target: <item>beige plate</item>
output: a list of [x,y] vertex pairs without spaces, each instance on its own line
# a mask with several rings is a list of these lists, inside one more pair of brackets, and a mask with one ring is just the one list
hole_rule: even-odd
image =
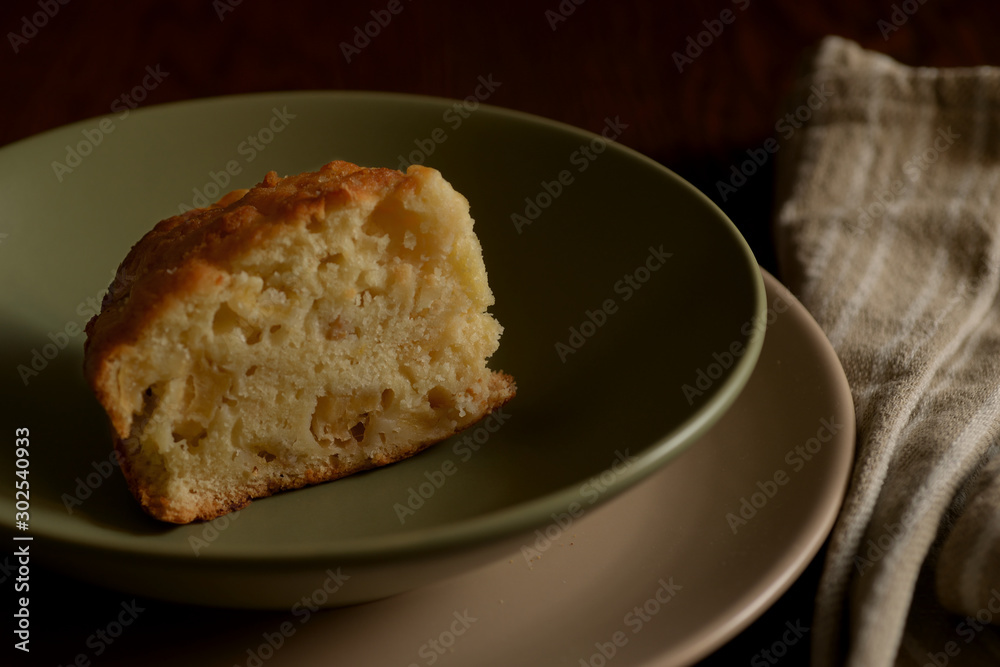
[[[303,608],[275,613],[210,610],[155,601],[141,602],[146,609],[120,642],[100,658],[100,665],[265,665],[269,667],[326,665],[463,665],[488,666],[567,665],[660,666],[686,664],[702,658],[744,628],[782,594],[814,556],[830,530],[845,492],[854,450],[854,415],[848,387],[838,360],[817,325],[788,291],[765,273],[770,321],[763,351],[747,387],[730,410],[695,447],[633,489],[565,525],[551,525],[521,551],[451,579],[381,601],[314,614]],[[98,589],[83,589],[70,595],[88,600],[70,620],[60,658],[68,660],[81,650],[97,619],[112,618],[123,596]],[[602,659],[599,650],[614,654],[613,660]]]

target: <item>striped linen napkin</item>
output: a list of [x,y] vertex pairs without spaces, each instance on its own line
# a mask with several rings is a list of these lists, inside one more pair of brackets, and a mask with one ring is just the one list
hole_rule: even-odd
[[820,323],[839,355],[853,392],[858,423],[856,464],[843,509],[833,532],[817,597],[812,633],[814,666],[1000,665],[1000,429],[1000,68],[912,69],[836,36],[823,40],[795,85],[791,107],[813,95],[809,118],[788,140],[778,157],[778,194],[775,232],[781,277]]

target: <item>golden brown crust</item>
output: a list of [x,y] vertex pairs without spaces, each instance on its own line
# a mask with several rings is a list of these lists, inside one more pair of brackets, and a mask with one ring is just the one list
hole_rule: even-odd
[[218,274],[212,267],[225,268],[231,259],[260,244],[265,243],[287,225],[304,225],[324,217],[327,207],[339,207],[350,201],[381,197],[389,191],[406,183],[407,176],[392,169],[364,168],[344,161],[335,161],[325,165],[318,171],[282,178],[272,171],[253,189],[233,191],[211,207],[193,210],[161,221],[134,246],[121,264],[102,304],[102,312],[86,324],[85,376],[98,399],[108,412],[113,428],[120,439],[128,436],[131,416],[117,407],[111,371],[117,349],[137,342],[141,332],[175,299],[196,291],[199,285],[217,278]]

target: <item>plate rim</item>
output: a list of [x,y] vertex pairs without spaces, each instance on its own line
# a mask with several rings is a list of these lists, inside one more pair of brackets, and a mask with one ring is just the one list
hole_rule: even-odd
[[837,387],[837,395],[843,406],[844,428],[848,444],[836,459],[839,465],[836,470],[827,469],[831,478],[840,479],[837,488],[816,512],[823,514],[821,522],[814,522],[812,531],[802,530],[791,547],[780,554],[774,561],[785,565],[780,572],[768,581],[768,585],[738,611],[727,616],[726,622],[716,625],[681,645],[681,649],[668,656],[662,656],[648,666],[661,665],[688,664],[707,657],[740,634],[761,617],[795,584],[816,557],[829,537],[838,519],[850,485],[857,450],[856,429],[856,416],[851,389],[838,355],[825,333],[805,306],[786,285],[766,269],[760,268],[766,286],[773,286],[773,291],[800,309],[802,330],[811,332],[809,338],[818,342],[822,356],[828,364],[839,371],[831,379]]

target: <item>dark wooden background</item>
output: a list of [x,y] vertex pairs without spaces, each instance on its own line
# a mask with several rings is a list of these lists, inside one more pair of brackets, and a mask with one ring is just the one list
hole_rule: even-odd
[[[73,121],[108,113],[115,101],[141,83],[149,65],[167,74],[139,106],[235,93],[306,89],[357,89],[394,91],[462,98],[472,93],[481,74],[502,83],[488,103],[542,115],[592,130],[600,130],[606,116],[618,116],[629,125],[619,141],[670,167],[711,196],[743,231],[762,265],[776,272],[769,225],[773,206],[773,159],[724,202],[714,186],[745,153],[773,137],[782,102],[802,53],[826,34],[840,34],[909,64],[939,66],[1000,65],[1000,3],[933,0],[808,0],[672,2],[591,0],[480,2],[453,0],[397,0],[404,9],[348,62],[340,47],[389,0],[263,2],[254,0],[97,2],[85,0],[6,0],[0,4],[0,92],[0,146]],[[812,598],[820,570],[818,560],[772,610],[704,664],[743,665],[781,636],[786,621],[810,623]],[[706,29],[706,21],[722,32],[679,70],[674,56]],[[807,646],[801,642],[781,662],[785,664],[806,664]],[[553,27],[545,14],[561,6],[574,10]],[[714,24],[724,10],[732,11],[732,23]],[[25,21],[37,15],[40,29],[25,29]]]

